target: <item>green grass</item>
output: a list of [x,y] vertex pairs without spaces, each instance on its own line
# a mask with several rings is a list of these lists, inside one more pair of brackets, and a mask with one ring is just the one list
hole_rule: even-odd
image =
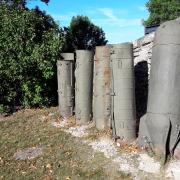
[[[69,180],[71,179],[76,180],[81,180],[91,179],[95,180],[118,179],[128,179],[129,177],[125,176],[117,171],[115,167],[111,167],[107,165],[111,162],[100,153],[95,153],[94,158],[92,157],[93,153],[92,149],[87,145],[83,144],[78,138],[75,138],[65,133],[59,129],[51,126],[52,118],[48,116],[49,113],[58,110],[55,108],[50,109],[36,110],[27,110],[18,112],[2,121],[0,121],[0,180],[23,180],[40,179],[44,180],[59,179]],[[34,146],[43,147],[43,154],[40,156],[33,159],[25,160],[15,160],[13,157],[14,153],[20,150],[31,147],[36,147]],[[57,114],[55,114],[53,118],[57,118]],[[43,115],[47,118],[42,118]]]

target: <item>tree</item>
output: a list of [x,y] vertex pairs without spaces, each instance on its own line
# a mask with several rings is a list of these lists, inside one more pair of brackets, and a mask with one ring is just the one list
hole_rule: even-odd
[[[16,8],[14,7],[18,8],[16,7],[20,8],[19,7],[25,8],[26,5],[28,1],[31,1],[29,0],[0,0],[0,5],[6,4],[7,5]],[[40,1],[45,3],[48,4],[49,2],[49,0],[40,0]]]
[[62,39],[61,31],[52,18],[38,8],[31,10],[24,8],[13,8],[6,4],[0,5],[0,78],[0,111],[7,111],[11,109],[13,110],[15,106],[31,107],[36,106],[50,105],[57,101],[57,94],[56,63],[59,57]]
[[146,5],[147,8],[150,13],[149,17],[144,23],[145,26],[148,26],[157,25],[169,20],[172,20],[180,16],[180,0],[149,0]]
[[105,34],[101,28],[95,25],[90,21],[88,17],[84,16],[77,16],[72,18],[70,25],[68,28],[64,28],[64,32],[65,40],[63,51],[66,52],[72,52],[77,49],[85,49],[90,50],[95,48],[95,46],[104,45],[108,42],[107,41],[105,37]]

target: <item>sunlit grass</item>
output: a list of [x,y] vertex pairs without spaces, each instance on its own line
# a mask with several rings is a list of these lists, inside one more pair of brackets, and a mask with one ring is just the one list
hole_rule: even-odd
[[[30,110],[21,111],[4,119],[3,121],[0,121],[0,180],[17,179],[44,179],[48,180],[53,179],[67,179],[65,180],[73,179],[77,180],[82,179],[124,179],[122,178],[128,179],[121,173],[116,172],[118,171],[112,173],[103,168],[109,164],[109,160],[104,157],[101,153],[93,153],[92,149],[87,145],[83,144],[78,138],[74,138],[57,128],[52,127],[51,123],[53,118],[55,121],[58,117],[57,108],[50,108],[52,109]],[[43,150],[43,154],[33,159],[23,160],[15,160],[13,157],[14,153],[18,151],[30,147],[41,147]],[[51,116],[48,114],[51,113]]]

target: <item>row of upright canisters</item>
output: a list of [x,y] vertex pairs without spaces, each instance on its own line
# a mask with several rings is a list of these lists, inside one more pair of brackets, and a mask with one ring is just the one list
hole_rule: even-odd
[[[75,59],[73,53],[63,53],[61,59],[57,62],[58,72],[58,85],[59,103],[60,113],[63,118],[67,118],[73,115],[73,109],[75,109],[75,116],[77,124],[81,124],[88,123],[92,118],[95,123],[97,129],[102,130],[112,126],[113,130],[113,134],[124,140],[128,140],[135,139],[135,117],[134,74],[133,51],[133,45],[130,43],[122,43],[124,44],[101,46],[96,46],[95,55],[92,51],[84,50],[77,50]],[[75,108],[73,108],[74,104],[75,99]]]

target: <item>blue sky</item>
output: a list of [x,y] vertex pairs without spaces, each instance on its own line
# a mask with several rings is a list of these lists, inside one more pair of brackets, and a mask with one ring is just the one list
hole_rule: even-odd
[[72,17],[78,15],[84,15],[88,16],[93,23],[101,27],[104,31],[106,35],[108,42],[112,44],[115,43],[127,42],[132,41],[144,35],[144,28],[142,25],[142,19],[147,19],[148,15],[148,12],[145,7],[146,0],[73,0],[50,0],[48,6],[43,3],[39,1],[31,1],[27,6],[31,8],[37,5],[43,10],[44,10],[49,14],[57,21],[59,22],[60,26],[68,26]]

